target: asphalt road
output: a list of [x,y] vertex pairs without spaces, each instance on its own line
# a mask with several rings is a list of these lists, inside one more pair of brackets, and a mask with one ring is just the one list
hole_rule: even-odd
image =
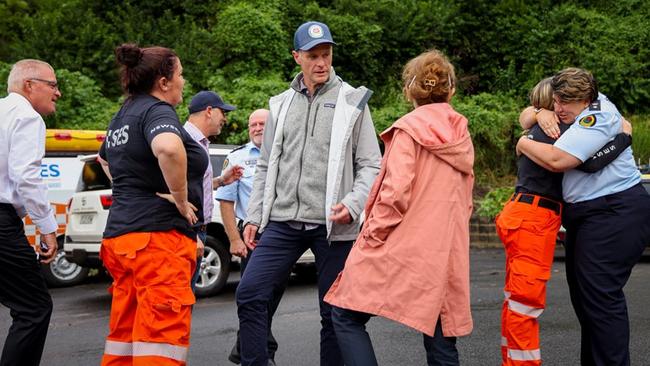
[[[108,282],[97,281],[71,288],[51,290],[55,305],[42,365],[99,365],[108,324],[110,298],[106,290]],[[474,250],[471,255],[472,263],[472,308],[475,327],[470,336],[459,339],[458,346],[462,365],[500,365],[500,312],[502,299],[503,263],[504,258],[501,250]],[[316,284],[293,280],[286,292],[274,321],[274,332],[280,345],[276,360],[278,365],[305,366],[318,365],[318,337],[319,323]],[[235,274],[224,292],[218,296],[199,300],[195,306],[193,317],[192,342],[189,358],[189,365],[230,365],[226,358],[235,338],[237,322],[234,294],[237,279]],[[579,327],[570,304],[564,273],[564,264],[558,261],[554,266],[547,297],[548,308],[541,318],[542,356],[546,365],[579,365]],[[373,340],[380,365],[426,365],[420,334],[406,327],[381,318],[370,320],[368,328]],[[631,326],[632,365],[650,365],[650,290],[647,285],[650,274],[650,261],[646,260],[636,266],[626,289]],[[4,339],[10,322],[8,309],[0,306],[0,339]]]

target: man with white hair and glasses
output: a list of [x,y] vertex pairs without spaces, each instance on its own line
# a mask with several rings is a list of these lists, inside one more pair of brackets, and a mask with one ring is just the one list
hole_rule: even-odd
[[[0,258],[0,302],[11,309],[13,322],[8,332],[0,361],[0,365],[19,365],[24,366],[39,365],[47,334],[52,308],[52,301],[40,268],[40,262],[47,263],[52,260],[57,250],[56,231],[58,226],[47,197],[47,188],[40,175],[41,163],[45,150],[45,124],[42,117],[56,112],[56,102],[61,95],[53,68],[48,63],[38,60],[24,59],[13,65],[8,78],[8,96],[0,100],[0,247],[2,251]],[[22,219],[28,213],[40,232],[40,244],[31,247],[25,235]]]

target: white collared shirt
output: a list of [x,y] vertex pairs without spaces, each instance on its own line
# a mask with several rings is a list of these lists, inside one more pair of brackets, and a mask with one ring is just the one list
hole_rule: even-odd
[[209,157],[209,139],[193,124],[189,121],[185,121],[184,128],[195,141],[204,148],[208,157],[208,166],[204,174],[203,183],[203,190],[204,194],[203,201],[203,215],[204,217],[203,224],[208,225],[212,220],[212,213],[214,208],[213,195],[213,171]]
[[56,231],[58,227],[53,210],[47,197],[47,187],[41,176],[41,161],[45,152],[45,124],[42,117],[34,109],[26,98],[16,93],[10,93],[7,97],[0,99],[0,202],[12,204],[18,214],[21,218],[28,214],[41,233],[48,234]]

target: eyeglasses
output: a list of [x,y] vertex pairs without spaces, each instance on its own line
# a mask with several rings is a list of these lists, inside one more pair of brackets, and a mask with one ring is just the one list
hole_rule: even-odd
[[36,78],[27,79],[30,81],[36,81],[41,82],[46,84],[50,87],[55,90],[59,90],[59,86],[58,82],[54,81]]

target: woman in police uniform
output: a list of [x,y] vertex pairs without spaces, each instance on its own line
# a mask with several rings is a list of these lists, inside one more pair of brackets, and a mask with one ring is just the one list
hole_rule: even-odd
[[629,324],[623,288],[650,238],[650,197],[640,183],[640,174],[634,162],[631,148],[627,148],[610,164],[596,173],[586,173],[572,168],[591,158],[596,151],[621,130],[622,117],[616,108],[604,95],[599,93],[595,79],[587,70],[569,67],[553,77],[554,107],[560,119],[577,121],[552,145],[536,142],[524,136],[518,142],[517,149],[541,166],[552,171],[564,171],[563,196],[566,203],[562,221],[567,230],[566,244],[566,269],[572,304],[581,325],[581,364],[586,365],[629,365]]

